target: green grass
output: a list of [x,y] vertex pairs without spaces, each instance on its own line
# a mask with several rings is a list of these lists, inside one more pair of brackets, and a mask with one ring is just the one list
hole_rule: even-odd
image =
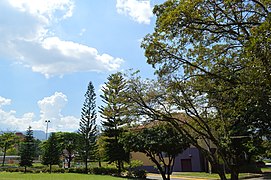
[[21,173],[15,173],[1,172],[0,175],[0,179],[3,180],[124,180],[124,178],[113,177],[109,176],[97,175],[76,174],[70,173],[61,174],[51,173],[53,174],[45,173],[40,173],[36,174],[26,173],[27,174]]

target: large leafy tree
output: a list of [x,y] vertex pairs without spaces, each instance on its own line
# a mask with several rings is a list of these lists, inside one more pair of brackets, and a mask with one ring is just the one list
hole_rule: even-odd
[[[166,100],[185,112],[190,117],[189,121],[171,116],[172,122],[181,124],[183,132],[190,136],[194,143],[208,158],[214,167],[218,167],[219,160],[215,154],[197,143],[196,138],[202,139],[208,148],[209,141],[217,147],[217,153],[231,172],[231,179],[238,179],[238,168],[245,158],[243,154],[256,153],[250,147],[260,141],[260,137],[270,132],[270,111],[271,105],[270,98],[271,94],[270,71],[270,1],[247,0],[241,1],[227,1],[221,0],[217,1],[203,0],[192,1],[186,0],[172,0],[155,7],[154,12],[157,17],[156,26],[154,33],[147,35],[142,45],[146,49],[147,62],[155,68],[163,85],[167,90]],[[226,179],[224,172],[218,169],[221,179]]]
[[9,149],[14,147],[19,141],[19,137],[16,136],[15,133],[11,132],[5,132],[0,135],[0,147],[3,153],[3,157],[2,166],[4,166],[5,162],[5,160],[6,154]]
[[182,134],[169,124],[164,122],[159,122],[155,121],[148,124],[142,125],[132,129],[123,136],[123,141],[126,148],[132,151],[137,152],[141,152],[145,154],[149,157],[152,162],[154,162],[160,173],[163,179],[164,180],[169,180],[172,172],[175,160],[175,157],[189,147],[189,142],[187,137]]
[[102,89],[103,93],[101,97],[105,105],[100,107],[100,112],[104,120],[102,121],[103,131],[105,139],[105,152],[106,160],[110,162],[110,163],[115,162],[118,169],[118,173],[120,174],[123,166],[124,161],[129,162],[129,153],[125,151],[123,145],[119,140],[120,137],[124,130],[123,127],[127,122],[127,107],[125,103],[126,101],[124,94],[126,90],[126,82],[124,79],[122,74],[118,72],[109,76],[107,81]]
[[85,163],[85,168],[86,174],[88,171],[88,163],[89,159],[90,159],[94,160],[97,149],[96,141],[97,137],[97,133],[96,118],[97,118],[96,111],[96,96],[94,87],[91,81],[88,85],[87,91],[85,94],[85,99],[82,110],[81,114],[81,118],[79,130],[78,130],[80,137],[81,135],[81,140],[80,153]]
[[57,132],[56,134],[58,142],[62,151],[62,155],[67,163],[68,168],[72,167],[71,166],[71,163],[75,156],[78,152],[80,148],[79,147],[81,146],[80,141],[80,136],[78,133],[70,132]]
[[57,137],[55,133],[52,133],[48,139],[47,142],[46,140],[42,146],[43,150],[42,159],[42,164],[47,165],[49,165],[50,170],[50,174],[52,170],[52,165],[59,165],[61,161],[60,162],[60,157],[62,153],[60,145],[59,145]]
[[26,132],[24,139],[20,144],[19,154],[20,156],[20,166],[26,167],[24,172],[26,173],[26,168],[32,166],[34,158],[36,154],[36,147],[35,142],[36,142],[33,136],[33,131],[30,126],[29,126]]

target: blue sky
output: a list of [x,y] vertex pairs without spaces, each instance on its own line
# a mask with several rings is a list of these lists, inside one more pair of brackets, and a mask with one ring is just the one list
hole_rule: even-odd
[[141,40],[147,34],[152,32],[155,24],[155,18],[152,14],[153,5],[164,2],[162,0],[0,0],[0,16],[0,80],[1,84],[0,91],[0,130],[25,130],[29,125],[38,130],[45,130],[45,120],[50,119],[49,131],[73,131],[78,129],[81,110],[88,82],[92,81],[95,87],[97,98],[97,106],[101,105],[100,94],[100,89],[109,75],[117,71],[123,71],[131,68],[140,70],[143,77],[151,77],[154,71],[146,62],[143,51],[140,47]]

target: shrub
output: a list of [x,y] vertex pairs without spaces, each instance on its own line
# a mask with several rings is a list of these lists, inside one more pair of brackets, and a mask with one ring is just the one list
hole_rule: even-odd
[[132,171],[132,173],[133,177],[141,179],[146,179],[146,171],[142,169],[140,169]]
[[111,175],[118,174],[118,170],[117,168],[105,167],[94,167],[96,168],[92,168],[91,171],[92,174],[107,175]]
[[61,168],[56,168],[51,170],[53,171],[51,172],[56,173],[65,173],[65,169]]
[[69,168],[68,171],[68,173],[81,173],[79,174],[85,173],[85,168]]

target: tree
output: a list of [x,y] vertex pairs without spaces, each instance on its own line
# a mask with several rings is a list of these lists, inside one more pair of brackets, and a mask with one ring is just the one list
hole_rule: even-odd
[[72,167],[71,166],[71,162],[75,156],[75,154],[79,151],[80,143],[80,136],[78,133],[68,132],[57,132],[56,134],[58,142],[62,151],[62,154],[65,159],[65,160],[68,164],[68,168]]
[[55,133],[52,133],[48,139],[48,140],[44,142],[43,147],[42,164],[47,165],[49,165],[50,170],[50,174],[52,170],[52,165],[59,165],[60,163],[61,149],[59,144],[57,140],[57,137]]
[[26,134],[23,141],[21,142],[19,151],[20,159],[20,166],[24,166],[25,168],[24,173],[26,173],[26,168],[32,166],[35,154],[36,148],[35,144],[35,140],[33,136],[33,129],[32,131],[30,126],[29,126],[26,132]]
[[105,141],[106,137],[104,137],[101,133],[97,138],[97,155],[98,163],[99,167],[102,167],[101,161],[102,163],[105,159]]
[[94,88],[92,82],[89,82],[88,86],[87,91],[85,94],[85,99],[82,110],[81,115],[80,127],[78,131],[80,136],[81,136],[82,142],[81,146],[80,147],[80,151],[82,155],[82,157],[85,163],[85,172],[88,173],[88,160],[90,159],[94,160],[97,147],[96,142],[97,137],[97,133],[96,118],[97,118],[96,111],[96,96]]
[[149,157],[151,161],[155,163],[163,179],[164,180],[170,180],[170,175],[172,172],[175,160],[175,157],[189,147],[189,143],[187,138],[183,135],[179,133],[176,129],[169,124],[164,122],[153,121],[151,123],[134,128],[124,135],[123,140],[125,147],[130,150],[136,152],[141,152],[145,154]]
[[107,81],[102,89],[103,93],[101,97],[105,105],[100,107],[100,112],[103,119],[102,123],[104,136],[106,137],[105,142],[105,153],[106,159],[109,163],[116,162],[116,167],[117,165],[119,176],[121,173],[124,161],[129,162],[129,152],[125,152],[124,147],[123,149],[123,144],[119,142],[119,139],[124,130],[123,131],[123,127],[127,122],[127,107],[124,101],[126,101],[125,97],[123,96],[126,89],[126,83],[124,79],[122,74],[118,72],[109,76]]
[[7,150],[15,146],[16,143],[18,143],[19,139],[13,132],[6,132],[0,135],[0,148],[2,149],[3,153],[3,158],[2,165],[3,167],[5,163],[5,159],[7,151]]
[[[185,111],[191,121],[174,117],[168,113],[149,108],[150,103],[144,104],[141,98],[141,105],[145,106],[145,111],[159,117],[167,116],[173,124],[181,125],[181,131],[188,135],[193,143],[197,147],[207,156],[213,167],[217,168],[221,179],[226,179],[223,169],[219,169],[220,157],[231,173],[231,179],[238,179],[239,167],[244,158],[244,153],[253,155],[256,151],[250,151],[256,147],[255,143],[259,142],[261,137],[270,134],[270,111],[271,105],[270,98],[271,94],[270,67],[270,1],[247,0],[243,1],[215,1],[203,0],[199,1],[179,0],[172,0],[164,3],[154,8],[154,12],[157,17],[156,26],[154,33],[147,35],[144,40],[142,46],[145,50],[147,62],[153,66],[159,76],[162,86],[166,88],[167,92],[162,101],[156,102],[157,104],[172,103],[180,110]],[[218,149],[215,154],[202,146],[196,141],[198,137],[205,143],[207,148],[211,141]],[[138,97],[134,93],[133,98]],[[242,142],[237,144],[235,140]],[[140,94],[140,90],[136,91]]]

